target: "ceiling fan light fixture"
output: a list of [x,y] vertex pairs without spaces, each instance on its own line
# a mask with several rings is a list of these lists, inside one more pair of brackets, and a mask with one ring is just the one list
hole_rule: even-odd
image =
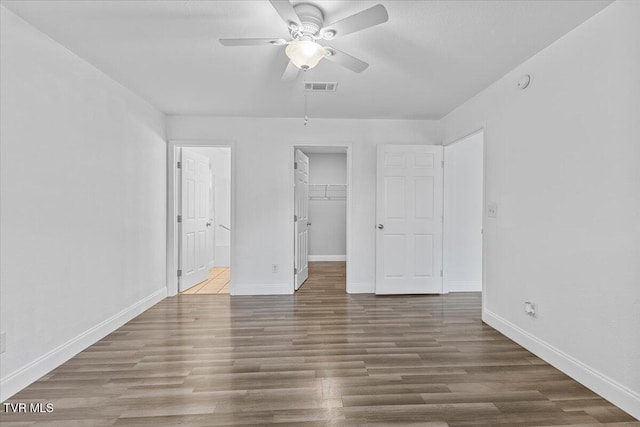
[[313,41],[307,40],[294,40],[288,44],[285,50],[286,54],[295,66],[305,71],[314,67],[315,67],[324,56],[326,51],[324,47]]

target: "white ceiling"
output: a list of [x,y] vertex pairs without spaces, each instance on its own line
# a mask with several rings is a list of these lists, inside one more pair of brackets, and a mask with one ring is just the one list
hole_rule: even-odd
[[[387,23],[334,40],[330,44],[371,64],[362,74],[356,74],[325,60],[294,82],[282,83],[280,77],[287,63],[283,46],[223,47],[216,40],[221,37],[289,37],[285,25],[268,1],[188,1],[67,1],[45,0],[41,1],[2,1],[5,6],[166,113],[266,117],[301,117],[303,109],[302,80],[339,81],[337,93],[309,94],[308,110],[311,117],[356,118],[438,119],[609,4],[611,0],[446,1],[382,0],[391,18]],[[376,4],[381,1],[312,1],[325,11],[325,22],[329,23]]]

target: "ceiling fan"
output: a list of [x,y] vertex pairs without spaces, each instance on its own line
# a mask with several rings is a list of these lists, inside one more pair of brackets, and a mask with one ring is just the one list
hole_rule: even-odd
[[280,38],[240,38],[234,39],[222,38],[218,41],[225,46],[256,46],[261,45],[286,46],[285,52],[290,60],[281,80],[293,80],[298,74],[299,70],[305,71],[314,67],[324,58],[342,66],[357,73],[364,71],[369,64],[330,46],[319,45],[318,41],[327,41],[383,23],[388,20],[388,14],[384,6],[380,4],[325,26],[323,11],[313,4],[305,3],[291,4],[289,0],[268,0],[288,26],[291,40],[287,40]]

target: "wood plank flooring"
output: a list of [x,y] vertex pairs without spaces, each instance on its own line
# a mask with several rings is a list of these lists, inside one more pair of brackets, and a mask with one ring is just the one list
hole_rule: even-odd
[[214,267],[209,270],[209,277],[204,281],[193,286],[182,293],[183,294],[229,294],[230,292],[229,288],[230,272],[229,267]]
[[310,266],[310,278],[295,296],[233,297],[226,295],[181,295],[166,299],[11,398],[8,402],[52,402],[55,412],[48,414],[0,414],[2,426],[220,426],[224,425],[351,426],[361,425],[480,426],[640,426],[639,422],[481,322],[479,293],[468,293],[439,296],[397,296],[347,295],[344,291],[344,263],[317,263]]

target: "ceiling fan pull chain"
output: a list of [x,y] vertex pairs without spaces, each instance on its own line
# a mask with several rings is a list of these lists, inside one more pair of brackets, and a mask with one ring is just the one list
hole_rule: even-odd
[[307,126],[308,121],[307,106],[307,93],[304,93],[304,126]]

